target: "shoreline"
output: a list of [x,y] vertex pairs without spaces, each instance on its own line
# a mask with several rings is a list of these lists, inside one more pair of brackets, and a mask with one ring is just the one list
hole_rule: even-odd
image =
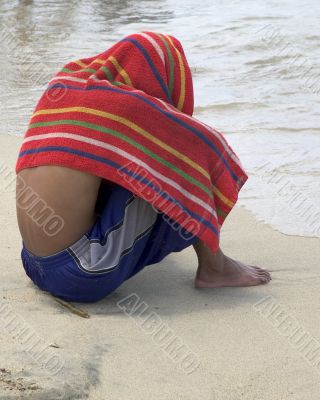
[[[72,313],[35,287],[25,275],[19,257],[21,242],[15,218],[14,190],[4,190],[1,180],[1,217],[2,227],[0,260],[2,273],[0,311],[0,322],[3,333],[0,338],[2,357],[0,365],[0,400],[21,399],[78,399],[103,400],[108,392],[108,400],[128,399],[170,399],[237,400],[241,398],[247,400],[296,400],[317,398],[319,392],[320,338],[320,324],[316,323],[319,300],[318,288],[320,251],[319,239],[286,235],[257,220],[251,212],[238,206],[234,209],[223,227],[222,244],[224,251],[231,256],[247,262],[265,267],[271,271],[273,279],[269,285],[247,288],[228,288],[209,290],[195,290],[192,285],[197,259],[190,248],[178,254],[172,254],[158,265],[150,266],[119,288],[115,293],[96,304],[75,304],[91,316],[85,319]],[[199,366],[189,374],[179,366],[178,348],[164,351],[164,345],[150,321],[150,314],[170,331],[176,343],[180,343],[199,359]],[[0,145],[3,150],[1,163],[12,167],[13,171],[17,152],[22,138],[0,136]],[[148,307],[145,317],[124,312],[119,306],[122,300],[135,293]],[[301,345],[293,344],[293,329],[308,333]]]

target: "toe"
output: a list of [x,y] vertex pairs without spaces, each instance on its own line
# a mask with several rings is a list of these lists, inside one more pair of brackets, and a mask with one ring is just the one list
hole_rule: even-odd
[[254,267],[256,266],[252,267],[260,274],[258,275],[268,278],[270,280],[272,279],[270,273],[266,270],[259,267]]

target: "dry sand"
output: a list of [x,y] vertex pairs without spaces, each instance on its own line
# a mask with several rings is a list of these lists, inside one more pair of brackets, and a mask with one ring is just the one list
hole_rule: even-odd
[[[273,281],[269,285],[250,288],[230,288],[200,291],[193,288],[192,282],[197,260],[191,249],[169,257],[159,265],[149,267],[125,284],[112,295],[99,303],[77,305],[90,314],[88,319],[79,317],[55,302],[53,298],[36,289],[26,276],[19,260],[20,239],[15,219],[14,193],[3,173],[0,174],[1,201],[1,252],[0,257],[1,273],[0,324],[1,328],[0,399],[26,399],[151,400],[155,399],[196,400],[319,400],[320,378],[319,270],[320,252],[319,239],[286,236],[257,221],[248,211],[236,208],[226,223],[223,233],[223,247],[228,254],[248,262],[266,267],[273,272]],[[13,170],[20,139],[13,137],[0,137],[1,161]],[[142,316],[126,314],[116,303],[134,292],[148,307]],[[176,352],[155,332],[161,327],[173,341],[172,347],[180,341],[181,349]],[[127,314],[134,309],[127,304]]]

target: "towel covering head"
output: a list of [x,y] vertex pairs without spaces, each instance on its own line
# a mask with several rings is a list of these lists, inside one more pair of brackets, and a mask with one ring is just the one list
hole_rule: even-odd
[[[178,39],[169,35],[157,34],[150,32],[144,32],[128,36],[113,46],[108,50],[98,56],[101,66],[93,76],[99,80],[109,79],[117,82],[121,82],[136,89],[144,92],[149,95],[163,100],[170,104],[174,105],[177,109],[187,114],[192,115],[194,106],[193,85],[191,72],[181,44]],[[106,70],[111,72],[106,74]]]

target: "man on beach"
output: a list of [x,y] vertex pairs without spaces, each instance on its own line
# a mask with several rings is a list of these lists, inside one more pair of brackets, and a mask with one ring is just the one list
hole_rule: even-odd
[[[235,204],[239,191],[247,178],[237,157],[220,133],[193,118],[193,90],[191,73],[181,44],[174,37],[150,32],[143,32],[126,37],[106,51],[96,56],[69,63],[54,77],[40,100],[32,117],[17,161],[17,212],[19,226],[23,241],[22,260],[26,273],[38,287],[68,301],[90,302],[102,299],[146,266],[158,263],[169,254],[193,245],[198,258],[198,267],[195,278],[195,288],[212,288],[228,286],[252,286],[267,283],[272,279],[266,270],[238,262],[224,255],[219,244],[219,233],[224,220]],[[53,210],[63,223],[58,232],[49,235],[39,222],[45,206]]]

